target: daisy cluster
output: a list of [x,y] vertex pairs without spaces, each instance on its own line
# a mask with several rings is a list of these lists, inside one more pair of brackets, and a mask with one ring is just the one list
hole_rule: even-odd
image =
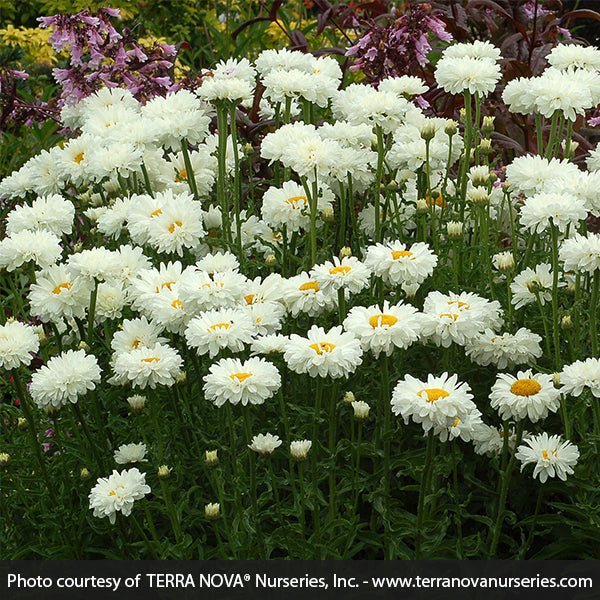
[[[62,111],[63,122],[73,133],[63,144],[41,152],[0,183],[1,198],[18,203],[6,217],[6,236],[0,243],[0,270],[24,292],[12,296],[24,312],[0,327],[0,367],[12,370],[29,366],[40,351],[40,331],[24,321],[37,322],[54,340],[33,371],[28,393],[39,409],[55,411],[69,405],[95,403],[98,389],[129,397],[131,411],[143,412],[147,393],[153,402],[194,392],[193,402],[223,407],[258,405],[284,398],[290,379],[320,389],[323,381],[368,378],[392,357],[397,384],[384,402],[387,410],[444,442],[460,438],[482,454],[514,450],[524,466],[535,462],[534,476],[567,478],[580,455],[573,445],[547,433],[525,435],[522,430],[558,412],[565,397],[600,396],[597,340],[591,339],[592,353],[564,365],[557,347],[556,377],[545,371],[543,343],[550,347],[550,332],[531,323],[532,310],[552,307],[557,339],[558,294],[589,284],[592,311],[597,310],[600,269],[600,236],[586,228],[588,216],[600,217],[600,161],[598,151],[591,152],[586,172],[572,162],[568,143],[559,159],[553,145],[542,155],[522,155],[496,173],[481,150],[491,139],[493,120],[486,116],[476,134],[453,120],[430,116],[415,97],[428,91],[427,83],[413,76],[387,77],[377,88],[357,82],[342,88],[342,72],[335,58],[267,49],[255,61],[230,59],[217,64],[194,92],[184,89],[141,103],[125,89],[107,87]],[[600,102],[598,51],[558,46],[548,57],[550,66],[539,78],[509,81],[502,95],[510,111],[572,121]],[[446,92],[480,104],[501,82],[500,51],[488,42],[450,45],[437,63],[435,82]],[[129,516],[134,502],[151,492],[144,475],[134,468],[99,479],[89,498],[94,514],[114,522],[117,511]],[[235,120],[255,109],[273,122],[253,149],[241,144]],[[152,461],[153,445],[145,441],[118,445],[112,457],[120,465]],[[252,159],[273,176],[241,196],[241,162],[248,163],[253,185]],[[246,446],[259,454],[272,455],[282,443],[277,434],[256,434]],[[456,357],[466,372],[454,374],[452,360],[423,378],[423,357]],[[490,368],[495,380],[484,394],[474,392],[480,367]],[[290,441],[292,458],[303,460],[316,440]],[[464,286],[467,267],[483,272],[481,285]],[[352,403],[357,420],[367,421],[370,405],[360,401]],[[503,431],[486,422],[503,422]]]

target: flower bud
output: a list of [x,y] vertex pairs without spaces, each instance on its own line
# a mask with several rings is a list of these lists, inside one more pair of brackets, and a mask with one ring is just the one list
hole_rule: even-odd
[[428,141],[434,138],[436,131],[436,127],[434,122],[428,119],[426,119],[423,123],[420,129],[420,134],[422,139]]
[[270,254],[266,257],[265,261],[267,265],[272,266],[273,266],[277,264],[277,259],[274,254]]
[[489,202],[489,195],[484,187],[476,187],[470,190],[469,195],[471,202],[476,206],[486,206]]
[[185,371],[181,371],[180,373],[175,376],[175,382],[179,384],[185,382],[187,378],[187,372]]
[[489,154],[492,150],[492,147],[490,139],[485,138],[480,141],[479,146],[479,152],[485,155]]
[[458,124],[456,121],[452,120],[448,120],[448,121],[444,129],[445,133],[449,136],[452,136],[456,134],[458,130]]
[[352,404],[351,403],[355,402],[355,396],[352,391],[349,391],[345,393],[343,401],[346,403]]
[[27,419],[23,417],[20,417],[19,416],[17,425],[19,429],[24,429],[28,427],[28,423]]
[[563,330],[572,328],[573,324],[571,315],[567,314],[562,317],[561,322],[561,327]]
[[358,420],[365,420],[369,417],[370,406],[366,402],[362,401],[356,401],[351,404],[354,410],[354,417]]
[[208,449],[205,453],[205,462],[207,466],[212,467],[217,466],[219,462],[218,454],[217,450],[208,451]]
[[164,479],[168,478],[170,476],[172,469],[166,465],[165,466],[164,464],[159,466],[158,471],[157,473],[159,478]]
[[205,505],[205,515],[208,519],[213,520],[217,520],[220,516],[220,503],[210,503]]
[[83,349],[86,353],[90,352],[90,346],[83,340],[79,342],[79,349]]
[[11,461],[11,455],[7,453],[4,452],[0,453],[0,466],[4,467],[8,465]]
[[290,443],[290,456],[296,460],[300,461],[306,459],[309,451],[312,445],[312,441],[308,440],[302,440],[300,441],[294,441]]
[[86,480],[90,478],[91,476],[91,474],[89,470],[85,467],[83,467],[80,471],[80,477],[82,480]]
[[515,263],[514,256],[511,251],[506,251],[494,255],[493,260],[493,264],[499,271],[504,272],[508,272],[515,268]]
[[330,207],[325,207],[322,212],[321,215],[322,220],[326,222],[332,222],[334,219],[334,213],[332,208]]
[[127,400],[133,412],[140,413],[144,409],[146,402],[146,398],[141,395],[135,395],[128,398]]
[[558,372],[554,372],[552,376],[552,381],[555,388],[559,389],[561,386],[561,382],[560,373]]
[[495,123],[494,125],[495,117],[493,116],[484,116],[483,118],[482,127],[482,131],[483,131],[485,135],[489,137],[494,130],[495,128]]
[[340,249],[339,254],[339,258],[342,259],[346,257],[352,257],[352,251],[350,247],[346,246],[345,246]]
[[490,172],[488,167],[484,165],[480,166],[476,166],[472,167],[469,171],[469,177],[474,187],[486,187],[490,181]]
[[430,211],[427,203],[427,199],[421,198],[417,200],[416,205],[417,214],[424,214]]
[[461,108],[459,112],[459,122],[461,123],[465,123],[466,115],[466,110],[465,108]]
[[447,232],[449,237],[454,239],[463,237],[463,223],[459,221],[449,221],[447,224]]

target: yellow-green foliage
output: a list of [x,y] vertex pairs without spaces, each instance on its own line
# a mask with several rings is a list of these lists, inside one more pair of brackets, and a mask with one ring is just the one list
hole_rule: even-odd
[[36,62],[48,65],[53,64],[58,61],[58,55],[52,48],[48,40],[52,32],[51,29],[35,29],[24,27],[18,27],[8,24],[6,28],[0,29],[0,47],[5,46],[13,47],[18,46],[24,51],[26,62]]

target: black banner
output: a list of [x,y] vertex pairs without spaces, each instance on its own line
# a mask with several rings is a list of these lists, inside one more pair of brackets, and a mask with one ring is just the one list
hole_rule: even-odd
[[371,598],[384,599],[480,599],[491,600],[495,598],[561,600],[597,600],[600,596],[600,561],[343,561],[34,561],[1,561],[0,566],[0,596],[3,600],[92,599],[128,598],[165,599],[254,600],[283,593],[283,600],[314,598],[353,600]]

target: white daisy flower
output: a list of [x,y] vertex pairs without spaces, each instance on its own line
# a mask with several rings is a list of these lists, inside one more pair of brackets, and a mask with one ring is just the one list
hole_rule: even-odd
[[179,290],[181,300],[186,311],[193,314],[215,308],[233,308],[241,302],[247,281],[246,277],[236,271],[230,270],[222,272],[216,272],[211,276],[208,272],[190,268],[181,279]]
[[535,289],[539,294],[540,301],[542,305],[550,301],[552,297],[551,293],[553,282],[553,273],[549,264],[544,263],[536,265],[535,269],[527,268],[519,273],[510,284],[512,295],[512,303],[516,308],[520,308],[529,304],[536,302]]
[[73,272],[75,276],[80,276],[90,281],[94,280],[101,281],[112,279],[120,277],[121,269],[121,262],[118,252],[112,251],[102,247],[97,247],[90,249],[85,249],[80,252],[71,255],[67,262],[68,269]]
[[308,373],[310,377],[329,377],[336,378],[345,377],[354,372],[362,360],[362,351],[360,341],[350,333],[344,333],[341,326],[337,326],[326,332],[323,328],[313,325],[304,338],[296,334],[292,334],[284,355],[284,359],[291,370],[299,374]]
[[202,210],[200,202],[193,200],[192,196],[186,193],[181,193],[169,200],[163,207],[160,213],[150,220],[148,227],[148,238],[147,243],[161,253],[176,253],[182,257],[184,248],[192,248],[198,245],[204,234]]
[[239,268],[239,262],[236,256],[231,252],[227,251],[223,252],[219,251],[215,253],[208,254],[201,259],[197,261],[196,265],[200,270],[205,271],[211,275],[218,273],[224,273],[228,271],[237,271]]
[[130,516],[135,500],[141,499],[152,490],[145,482],[145,474],[139,472],[137,467],[120,472],[114,470],[111,476],[104,478],[99,478],[89,495],[89,507],[94,510],[94,516],[102,518],[108,517],[111,524],[115,524],[117,512],[121,512],[124,516]]
[[395,348],[407,348],[419,339],[421,329],[420,316],[416,308],[411,305],[406,305],[401,302],[395,305],[390,306],[389,302],[385,301],[382,308],[376,305],[371,306],[367,308],[359,306],[352,308],[343,323],[344,328],[360,340],[364,350],[370,350],[377,359],[382,351],[389,357]]
[[574,396],[580,396],[585,388],[588,388],[596,398],[600,398],[600,359],[591,357],[582,361],[578,360],[571,364],[564,367],[560,375],[561,388],[561,392],[567,394]]
[[514,191],[528,196],[545,191],[551,192],[565,180],[578,178],[579,168],[569,160],[548,159],[535,155],[526,155],[515,158],[506,168],[506,180]]
[[534,233],[540,233],[549,228],[552,222],[563,234],[569,226],[575,226],[587,217],[587,211],[584,204],[579,198],[566,194],[540,193],[526,199],[520,210],[520,223]]
[[333,262],[327,261],[321,265],[315,265],[310,272],[311,277],[317,281],[326,294],[332,294],[343,288],[352,294],[357,294],[363,289],[368,286],[371,272],[369,268],[356,257],[351,256],[340,259],[334,256]]
[[9,271],[13,271],[28,262],[33,262],[40,268],[47,268],[55,263],[60,259],[62,252],[59,238],[51,232],[44,230],[31,231],[27,230],[22,230],[6,237],[0,241],[0,269],[5,268]]
[[501,75],[499,66],[494,59],[483,57],[474,57],[466,55],[454,57],[445,53],[436,65],[435,77],[437,84],[450,94],[459,94],[467,90],[472,94],[478,93],[480,97],[484,97],[494,90]]
[[[100,232],[109,237],[116,239],[121,235],[123,228],[131,210],[133,210],[134,202],[132,198],[117,198],[111,207],[100,207],[100,209],[91,209],[95,211],[100,210],[100,213],[94,213],[95,217],[96,227]],[[93,218],[88,209],[85,214],[90,218]]]
[[505,373],[498,374],[497,379],[492,388],[490,396],[491,407],[498,410],[500,417],[504,420],[521,420],[527,417],[533,422],[546,418],[549,412],[556,412],[560,406],[560,392],[553,385],[552,375],[544,374],[534,374],[530,369],[526,371],[519,371],[516,377]]
[[312,317],[316,316],[327,310],[331,310],[335,304],[335,300],[333,296],[327,294],[320,288],[319,283],[306,272],[303,272],[298,275],[290,278],[285,282],[284,287],[285,291],[283,298],[292,317],[295,318],[301,312],[305,313]]
[[232,358],[223,358],[209,367],[209,372],[204,378],[204,384],[203,388],[206,398],[214,403],[218,407],[222,407],[227,401],[234,405],[240,403],[244,406],[248,404],[262,404],[267,399],[272,397],[279,389],[281,385],[281,377],[276,367],[262,358],[253,357],[243,361]]
[[539,476],[540,483],[545,483],[549,477],[557,477],[565,482],[567,475],[575,473],[573,469],[579,457],[578,447],[568,441],[563,442],[558,435],[549,436],[545,432],[525,440],[525,444],[518,447],[515,457],[522,462],[521,471],[529,464],[534,464],[533,478]]
[[278,302],[256,302],[243,307],[248,313],[254,326],[254,334],[263,336],[273,334],[281,329],[284,316],[286,312],[284,306]]
[[254,330],[253,323],[248,313],[244,310],[223,308],[225,309],[212,310],[201,313],[190,321],[185,331],[185,335],[188,345],[196,350],[199,356],[208,353],[211,358],[218,354],[220,350],[227,348],[234,352],[240,352],[244,349],[245,344],[249,344],[254,336]]
[[164,328],[151,321],[149,322],[144,315],[141,318],[129,319],[124,320],[120,329],[114,333],[111,343],[111,347],[116,354],[132,351],[141,347],[151,348],[158,343],[163,344],[167,342],[166,338],[160,336]]
[[398,240],[384,244],[378,243],[367,248],[365,263],[375,274],[383,279],[387,284],[396,286],[401,285],[420,284],[431,275],[438,260],[437,256],[430,250],[428,244],[421,242],[414,243],[409,248]]
[[459,383],[457,374],[450,376],[444,372],[440,377],[429,374],[426,383],[407,374],[404,379],[399,381],[392,394],[391,404],[393,414],[402,416],[407,425],[411,419],[416,423],[420,423],[426,433],[434,427],[448,429],[453,426],[457,418],[465,417],[476,408],[472,400],[473,396],[470,392],[469,386],[465,383]]
[[467,412],[460,417],[456,417],[454,421],[450,427],[442,427],[438,426],[434,427],[434,432],[442,442],[459,438],[466,442],[472,441],[476,433],[478,427],[483,424],[480,411],[474,407],[471,411]]
[[273,334],[269,335],[257,336],[251,343],[251,355],[261,354],[265,355],[274,354],[283,354],[289,342],[289,337],[281,334]]
[[466,355],[474,362],[483,366],[494,364],[497,368],[502,370],[515,365],[528,363],[534,358],[538,358],[544,354],[540,344],[543,339],[538,335],[525,328],[521,328],[513,334],[507,332],[499,334],[488,328],[483,332],[468,340],[465,346]]
[[86,354],[84,350],[68,350],[60,355],[51,358],[46,365],[42,366],[39,370],[33,373],[29,391],[33,400],[40,409],[44,409],[49,406],[60,408],[69,402],[75,404],[81,396],[85,395],[88,390],[93,390],[101,379],[101,370],[94,355]]
[[37,275],[37,281],[31,285],[28,297],[31,313],[40,317],[42,321],[57,323],[62,322],[63,318],[70,319],[74,317],[83,318],[89,302],[91,289],[90,283],[85,279],[76,276],[64,265],[54,265]]
[[14,369],[22,364],[27,366],[31,363],[32,357],[39,349],[39,337],[32,326],[17,321],[13,321],[0,326],[0,368],[9,369]]
[[124,464],[140,462],[145,462],[148,460],[145,458],[147,449],[145,443],[131,443],[122,445],[114,452],[114,459],[117,464]]
[[31,206],[25,205],[17,207],[8,214],[6,222],[6,231],[8,235],[27,229],[32,231],[45,230],[59,237],[63,234],[71,233],[75,209],[73,203],[60,195],[55,194],[36,198]]
[[312,440],[298,440],[290,442],[290,454],[291,458],[298,460],[303,460],[307,458],[308,453],[312,446]]
[[498,301],[490,301],[469,292],[443,294],[437,291],[431,291],[425,299],[423,313],[422,335],[426,338],[433,340],[435,344],[447,348],[453,342],[463,345],[487,328],[496,329],[502,325],[501,308]]
[[577,233],[572,237],[564,240],[559,250],[559,258],[564,264],[565,271],[584,272],[593,273],[595,270],[600,269],[600,235],[594,233],[588,232],[587,237]]
[[274,450],[282,444],[282,442],[277,435],[268,434],[259,434],[253,437],[252,442],[247,446],[252,450],[262,455],[268,455],[272,454]]
[[[504,434],[503,430],[497,428],[483,423],[479,423],[474,426],[472,437],[475,453],[482,455],[489,453],[499,456],[502,453],[504,441]],[[512,452],[515,448],[517,436],[515,427],[509,428],[508,449]],[[521,440],[526,440],[529,436],[529,432],[524,432]]]
[[95,321],[100,323],[106,320],[110,320],[120,318],[122,313],[123,308],[128,304],[127,295],[125,290],[121,281],[111,281],[109,282],[101,282],[98,286],[95,308]]
[[150,348],[142,346],[130,351],[117,354],[112,358],[114,376],[109,382],[118,385],[124,385],[128,383],[143,389],[149,387],[153,389],[158,385],[172,386],[175,382],[177,377],[181,375],[181,368],[183,361],[178,352],[169,346],[161,343],[156,343]]
[[566,70],[570,68],[574,68],[590,70],[595,72],[600,71],[600,50],[592,46],[582,46],[575,44],[569,44],[563,43],[555,46],[546,57],[546,59],[552,67],[561,70]]

